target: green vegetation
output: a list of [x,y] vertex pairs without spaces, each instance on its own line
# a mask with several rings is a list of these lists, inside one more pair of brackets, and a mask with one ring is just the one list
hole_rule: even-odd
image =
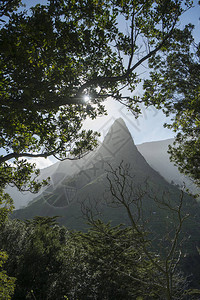
[[150,67],[156,69],[150,75],[150,79],[146,80],[144,84],[145,92],[143,99],[148,105],[153,104],[158,108],[162,108],[166,115],[170,117],[172,122],[164,125],[178,133],[174,143],[174,147],[170,147],[171,160],[175,162],[181,172],[190,176],[199,187],[200,185],[200,173],[199,169],[200,153],[200,135],[199,131],[200,125],[200,75],[200,44],[196,44],[192,35],[192,30],[194,26],[190,24],[185,28],[183,32],[177,30],[176,36],[179,40],[179,44],[175,46],[173,38],[172,38],[162,56],[158,55],[153,56],[149,61]]
[[0,295],[1,299],[5,300],[9,300],[14,293],[15,283],[15,278],[11,277],[10,277],[7,275],[5,270],[2,270],[3,265],[6,261],[8,257],[6,253],[2,251],[0,251]]
[[[144,248],[147,252],[149,242],[142,240],[146,234],[142,233],[138,234],[134,229],[121,226],[111,227],[110,224],[105,224],[98,220],[91,222],[89,233],[74,232],[70,232],[64,227],[59,227],[55,222],[55,218],[35,218],[32,222],[12,221],[7,222],[1,230],[0,242],[9,254],[9,259],[7,263],[7,270],[8,274],[12,274],[17,278],[15,292],[13,299],[33,299],[33,294],[36,299],[64,299],[65,296],[72,300],[79,299],[137,299],[137,297],[142,297],[142,299],[165,299],[165,279],[161,272],[155,267],[157,263],[162,266],[162,258],[151,252],[152,262],[148,256],[150,252],[145,253]],[[181,297],[184,292],[181,286],[183,282],[181,277],[177,277],[174,283],[174,292]]]
[[[172,124],[167,126],[178,132],[176,140],[178,144],[177,149],[170,148],[172,159],[177,163],[181,171],[189,175],[199,185],[199,45],[195,45],[192,36],[193,25],[187,25],[182,30],[178,28],[179,20],[184,11],[191,7],[193,1],[169,0],[144,1],[142,0],[106,1],[87,0],[83,1],[49,0],[45,6],[39,4],[25,12],[20,1],[3,0],[0,4],[0,41],[0,142],[2,150],[0,157],[0,297],[6,300],[11,299],[62,299],[67,297],[71,300],[86,299],[184,299],[184,280],[175,273],[179,258],[175,255],[184,217],[180,212],[182,204],[175,207],[168,202],[158,202],[177,214],[178,222],[174,236],[169,238],[171,249],[165,258],[153,251],[146,231],[135,222],[130,211],[129,202],[123,202],[132,225],[126,228],[122,226],[113,227],[98,220],[90,222],[91,228],[87,233],[70,232],[56,224],[55,218],[43,218],[37,217],[31,221],[7,220],[8,213],[12,211],[12,200],[4,191],[7,185],[16,186],[20,191],[29,190],[35,194],[41,186],[48,184],[46,180],[41,183],[37,181],[38,170],[26,160],[31,157],[47,157],[51,155],[59,159],[76,159],[82,157],[97,146],[97,132],[82,130],[82,123],[88,117],[93,119],[105,113],[103,103],[109,96],[129,107],[136,114],[140,113],[139,106],[141,102],[148,106],[152,104],[161,109],[168,115],[172,116]],[[149,65],[150,75],[144,83],[144,94],[141,98],[124,95],[123,89],[133,92],[141,81],[139,68],[145,63]],[[129,27],[129,33],[117,24],[122,21]],[[84,102],[84,97],[90,95],[90,104]],[[111,192],[116,196],[111,184]]]
[[[6,271],[4,269],[4,265],[6,262],[8,258],[8,256],[6,252],[2,250],[2,244],[0,243],[0,293],[0,298],[4,300],[8,300],[10,299],[14,292],[15,284],[15,278],[8,276]],[[4,191],[0,189],[0,231],[1,231],[7,219],[8,215],[12,210],[13,206],[12,205],[12,200],[8,194],[4,193]]]

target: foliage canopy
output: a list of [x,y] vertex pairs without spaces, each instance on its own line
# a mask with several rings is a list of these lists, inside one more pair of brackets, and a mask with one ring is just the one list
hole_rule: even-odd
[[[35,297],[37,299],[61,299],[65,296],[71,299],[125,299],[135,299],[139,297],[146,299],[155,299],[164,294],[163,288],[164,280],[162,276],[147,257],[142,248],[142,244],[146,243],[146,247],[148,242],[141,242],[141,236],[131,229],[120,226],[113,227],[109,224],[104,224],[100,220],[96,220],[92,225],[88,233],[70,232],[65,228],[57,226],[54,218],[35,218],[34,220],[26,223],[18,220],[8,221],[1,230],[0,242],[9,254],[7,266],[7,272],[14,275],[17,279],[15,293],[12,299],[31,299]],[[155,262],[160,260],[161,258],[152,253]]]
[[[123,90],[124,86],[132,93],[141,80],[137,68],[160,52],[168,53],[178,46],[180,42],[186,45],[189,39],[185,37],[185,30],[190,31],[190,27],[180,30],[176,29],[180,15],[193,4],[190,0],[186,1],[184,5],[180,0],[160,1],[97,1],[93,0],[77,1],[63,1],[51,0],[45,5],[36,5],[27,12],[13,9],[20,5],[20,1],[13,2],[13,6],[5,0],[2,5],[1,25],[0,84],[1,88],[0,93],[1,100],[0,113],[0,143],[5,152],[0,156],[1,170],[1,188],[11,183],[23,190],[28,182],[28,188],[36,192],[41,185],[37,183],[30,177],[35,170],[35,166],[28,164],[26,158],[31,157],[45,157],[53,155],[60,159],[68,158],[72,159],[81,157],[96,146],[97,133],[82,130],[82,122],[87,117],[93,118],[104,113],[103,101],[109,97],[122,102],[135,112],[139,111],[138,103],[144,100],[137,97],[123,96]],[[90,95],[90,103],[84,103],[84,95]],[[154,74],[158,63],[150,65]],[[126,30],[122,23],[126,24],[130,30]],[[19,172],[20,180],[16,179]]]
[[171,159],[175,162],[181,172],[190,176],[199,187],[200,183],[200,168],[199,164],[200,160],[200,77],[200,44],[196,44],[191,34],[194,25],[187,25],[181,34],[180,30],[176,32],[176,37],[179,41],[177,46],[172,38],[172,44],[169,43],[167,49],[162,56],[158,54],[152,57],[149,61],[150,68],[155,68],[150,74],[150,79],[145,80],[144,85],[145,92],[143,99],[147,105],[152,104],[158,108],[162,108],[166,115],[171,117],[171,123],[164,125],[178,133],[174,143],[174,147],[170,147],[169,151],[171,155]]

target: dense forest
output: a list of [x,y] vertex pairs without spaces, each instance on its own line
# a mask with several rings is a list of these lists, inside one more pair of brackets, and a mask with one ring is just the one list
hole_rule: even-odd
[[[86,233],[69,231],[64,227],[58,226],[54,218],[42,218],[36,217],[33,221],[25,222],[15,220],[7,222],[1,232],[1,244],[7,252],[9,256],[6,266],[7,273],[15,277],[4,282],[4,295],[2,299],[9,299],[6,295],[11,285],[15,283],[16,285],[13,299],[135,299],[199,299],[190,295],[191,291],[183,272],[178,272],[171,274],[171,270],[165,270],[165,260],[160,256],[154,253],[149,250],[149,242],[144,239],[144,235],[124,226],[111,227],[110,224],[104,224],[99,220],[92,222],[89,231]],[[173,276],[173,286],[171,295],[167,295],[166,282],[169,276]],[[199,263],[199,258],[195,263]],[[188,260],[188,264],[192,263]]]
[[[88,118],[92,119],[106,114],[104,104],[108,97],[126,106],[136,118],[141,114],[139,103],[162,110],[171,120],[166,126],[176,133],[174,145],[169,148],[171,159],[183,174],[189,176],[198,188],[200,183],[200,137],[199,133],[200,93],[200,45],[193,35],[194,24],[180,25],[184,13],[197,4],[192,1],[170,0],[107,0],[103,1],[89,0],[50,0],[26,9],[22,0],[1,0],[0,5],[0,182],[0,298],[4,300],[14,299],[31,299],[35,300],[60,299],[76,300],[87,299],[199,299],[200,292],[199,287],[200,281],[199,266],[200,262],[198,232],[199,205],[193,196],[186,195],[185,191],[178,191],[177,187],[171,187],[177,197],[169,198],[165,191],[156,194],[152,189],[156,184],[153,180],[140,186],[133,185],[134,180],[126,164],[119,161],[117,166],[111,166],[106,176],[110,191],[109,206],[123,208],[129,220],[128,224],[115,224],[98,218],[90,207],[85,206],[83,212],[89,227],[87,231],[72,230],[58,224],[60,220],[55,216],[34,217],[30,220],[20,220],[11,218],[14,208],[12,199],[5,190],[7,186],[15,186],[22,192],[27,190],[36,193],[43,187],[48,185],[48,178],[40,182],[36,179],[40,172],[28,159],[52,156],[61,161],[66,159],[75,160],[87,155],[97,147],[99,133],[83,129],[83,122]],[[162,212],[156,231],[150,225],[148,211],[144,205],[147,198],[142,199],[145,194]],[[143,93],[139,96],[134,96],[133,92],[142,85]],[[141,68],[148,69],[147,76],[143,79]],[[166,226],[163,232],[160,225]],[[167,218],[168,222],[161,222]]]

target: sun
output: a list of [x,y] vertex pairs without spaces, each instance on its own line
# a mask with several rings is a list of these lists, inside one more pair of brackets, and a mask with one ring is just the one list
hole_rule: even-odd
[[90,99],[89,95],[85,95],[84,98],[84,100],[86,103],[90,101]]

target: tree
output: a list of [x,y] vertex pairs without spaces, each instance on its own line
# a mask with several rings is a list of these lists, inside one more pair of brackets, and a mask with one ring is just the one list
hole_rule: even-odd
[[[13,277],[8,276],[6,272],[3,268],[3,266],[6,262],[8,258],[8,257],[7,253],[0,248],[0,298],[4,300],[9,300],[13,294],[14,292],[15,282],[15,278]],[[13,207],[12,200],[10,196],[1,189],[0,190],[0,231],[7,218],[9,213],[12,211]]]
[[2,226],[7,218],[9,213],[12,212],[13,208],[13,202],[11,198],[8,194],[3,191],[3,189],[0,189],[0,227]]
[[[1,230],[0,241],[2,245],[9,253],[9,258],[5,268],[9,274],[14,274],[17,280],[16,287],[13,299],[24,299],[29,297],[39,299],[61,299],[65,296],[72,300],[79,299],[122,299],[125,297],[128,299],[135,299],[140,296],[145,298],[154,299],[163,293],[162,277],[143,252],[140,241],[141,236],[132,230],[121,225],[113,227],[109,224],[105,224],[99,220],[90,222],[91,228],[87,233],[73,232],[68,232],[67,229],[57,226],[52,218],[46,218],[42,217],[30,222],[23,222],[18,220],[8,221]],[[155,262],[161,258],[154,256]]]
[[[13,299],[34,299],[62,299],[67,296],[70,300],[82,299],[125,299],[136,299],[141,297],[145,299],[188,299],[183,295],[186,288],[184,279],[175,272],[179,259],[177,255],[180,233],[185,216],[182,212],[181,201],[178,207],[170,207],[170,211],[174,208],[174,214],[180,216],[176,225],[177,231],[171,235],[163,241],[167,256],[163,256],[158,250],[159,243],[156,243],[157,248],[154,252],[152,245],[152,239],[135,217],[133,209],[131,213],[132,223],[128,228],[122,225],[112,226],[90,217],[90,228],[88,232],[69,232],[66,228],[57,226],[55,218],[37,217],[31,221],[8,220],[0,229],[0,242],[3,248],[9,255],[6,265],[7,275],[16,277],[16,287]],[[126,195],[122,193],[122,205],[132,205]],[[158,205],[167,206],[167,202]],[[115,202],[115,206],[120,203]]]
[[[2,0],[0,4],[0,17],[10,17],[10,16],[14,10],[15,11],[21,4],[21,0]],[[6,22],[5,20],[1,19],[0,18],[0,22]]]
[[[52,154],[59,159],[72,159],[81,157],[96,146],[97,133],[82,130],[82,122],[87,117],[94,118],[98,115],[105,113],[102,102],[110,96],[116,100],[122,102],[137,113],[140,100],[136,97],[123,96],[122,91],[125,86],[132,92],[141,81],[136,69],[157,53],[168,47],[169,40],[173,40],[175,45],[179,43],[176,27],[182,13],[191,6],[191,1],[187,0],[184,5],[181,0],[137,1],[98,1],[94,0],[76,1],[65,1],[51,0],[45,5],[37,5],[30,9],[28,13],[17,11],[11,13],[9,0],[4,2],[9,12],[7,21],[2,22],[0,33],[1,37],[0,72],[1,97],[0,116],[0,137],[1,145],[5,152],[0,156],[1,171],[2,175],[0,184],[3,189],[8,184],[17,185],[20,190],[27,188],[36,192],[41,185],[30,177],[36,170],[27,161],[27,157],[46,157]],[[131,31],[127,34],[124,29],[119,27],[117,22],[121,19],[127,24]],[[90,98],[90,103],[86,104],[83,99],[88,94]],[[21,179],[17,178],[17,174],[21,175]]]
[[[137,299],[140,297],[144,298],[154,299],[163,294],[162,276],[145,254],[141,245],[141,234],[124,225],[113,226],[106,224],[99,220],[90,219],[89,223],[91,227],[87,234],[82,234],[83,242],[83,248],[86,252],[89,272],[91,275],[91,293],[93,289],[93,299]],[[154,255],[155,262],[160,259]],[[148,241],[144,241],[147,247]],[[82,299],[87,299],[87,295]]]
[[147,105],[152,104],[158,108],[162,108],[165,114],[171,117],[171,123],[164,125],[178,133],[173,146],[168,147],[171,155],[171,160],[178,166],[180,171],[185,174],[190,176],[197,185],[200,186],[200,168],[199,164],[200,160],[200,117],[199,119],[200,111],[200,44],[195,43],[191,33],[194,26],[188,24],[183,32],[177,31],[176,34],[179,41],[177,45],[172,38],[162,56],[158,55],[152,56],[149,61],[150,67],[156,69],[150,73],[150,79],[145,80],[144,85],[145,92],[143,99]]
[[[162,280],[164,299],[183,299],[185,291],[183,287],[184,285],[177,272],[177,267],[180,261],[182,253],[181,247],[182,245],[180,237],[184,222],[190,216],[184,209],[184,194],[182,190],[180,193],[180,199],[178,199],[173,203],[169,197],[165,192],[161,195],[153,189],[146,185],[146,188],[134,186],[133,179],[130,174],[129,166],[122,163],[114,170],[111,165],[107,176],[113,200],[109,201],[108,204],[117,207],[122,207],[126,210],[132,230],[140,236],[138,243],[146,256],[158,272]],[[155,239],[155,233],[148,227],[148,223],[150,223],[150,216],[146,216],[143,200],[145,194],[149,195],[150,200],[154,202],[160,210],[166,211],[173,219],[173,226],[168,228],[161,232],[160,236],[157,232],[157,236]],[[153,242],[154,238],[156,241],[157,256],[161,256],[161,260],[155,260],[155,255]],[[151,233],[150,238],[147,232]]]
[[0,239],[3,249],[6,250],[9,255],[6,267],[7,273],[17,278],[13,299],[26,299],[30,294],[32,300],[33,294],[38,299],[46,299],[51,285],[55,285],[55,281],[61,271],[63,263],[65,259],[64,255],[66,246],[67,234],[66,228],[59,227],[56,223],[56,218],[44,218],[36,217],[35,219],[29,222],[23,222],[16,220],[12,221],[10,220],[4,224],[1,230],[1,235]]
[[12,296],[14,292],[15,282],[15,278],[11,277],[8,276],[4,270],[2,270],[3,265],[6,261],[8,257],[6,253],[2,251],[0,251],[0,296],[2,300],[7,300],[11,299],[11,295]]

